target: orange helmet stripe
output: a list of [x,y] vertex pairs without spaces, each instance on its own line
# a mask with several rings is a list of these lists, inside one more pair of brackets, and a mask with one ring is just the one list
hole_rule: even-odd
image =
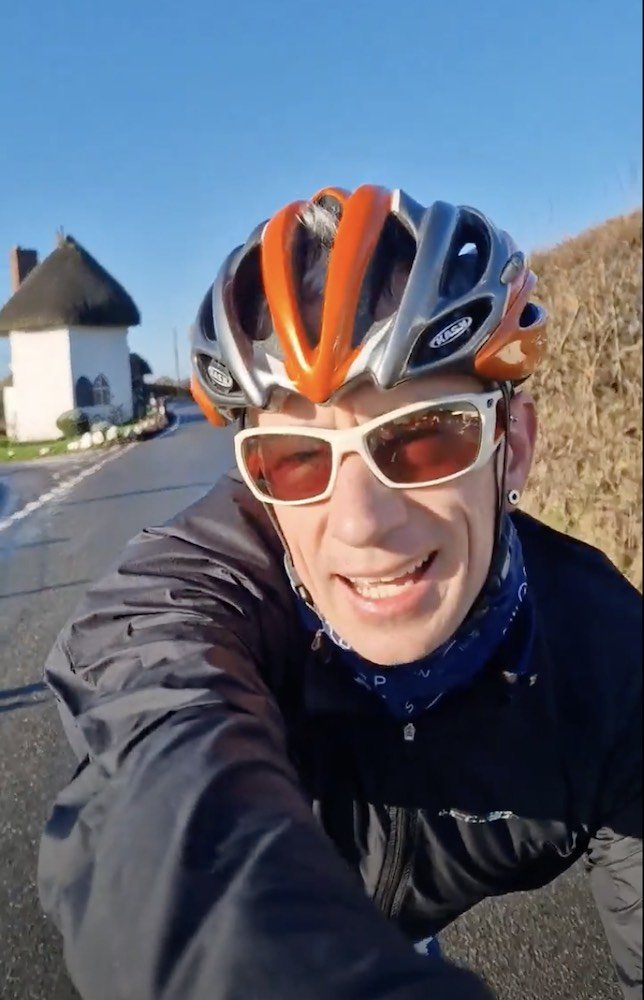
[[229,423],[219,412],[198,382],[194,373],[190,380],[190,390],[193,397],[209,423],[216,427],[223,427]]
[[391,206],[392,194],[379,186],[364,185],[348,196],[342,188],[327,188],[315,194],[314,201],[326,195],[335,197],[343,204],[343,212],[330,256],[325,290],[320,337],[316,347],[310,347],[298,305],[293,269],[293,244],[298,224],[298,216],[307,202],[295,202],[280,210],[266,225],[262,239],[262,277],[273,322],[284,353],[286,370],[296,389],[313,402],[324,402],[341,383],[358,349],[351,351],[351,344],[357,307],[363,280]]
[[293,271],[293,245],[298,223],[298,215],[307,204],[303,200],[289,204],[279,211],[269,220],[262,235],[261,258],[262,279],[272,320],[284,354],[287,373],[298,389],[303,390],[300,386],[301,375],[309,371],[313,360],[303,323],[299,311]]
[[315,388],[322,400],[341,385],[346,371],[359,349],[350,350],[359,298],[366,272],[381,234],[384,223],[391,210],[392,197],[390,191],[371,185],[364,185],[357,189],[347,200],[330,257],[325,292],[319,349],[319,362]]

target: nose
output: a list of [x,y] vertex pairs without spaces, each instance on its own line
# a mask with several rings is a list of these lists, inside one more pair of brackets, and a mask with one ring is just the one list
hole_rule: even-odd
[[327,527],[334,537],[348,546],[357,547],[373,546],[382,542],[390,533],[404,524],[407,518],[406,498],[404,492],[387,486],[376,478],[358,454],[345,455],[339,468],[332,495],[329,500]]

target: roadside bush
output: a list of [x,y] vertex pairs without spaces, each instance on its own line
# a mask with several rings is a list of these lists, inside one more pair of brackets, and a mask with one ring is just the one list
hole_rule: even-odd
[[56,425],[66,439],[68,438],[81,435],[89,431],[90,427],[90,422],[88,416],[83,410],[77,408],[72,410],[63,412],[56,421]]
[[552,526],[600,547],[637,588],[642,590],[642,211],[614,219],[531,259],[539,280],[536,297],[550,312],[546,361],[526,388],[537,400],[540,427],[535,461],[522,507]]
[[112,405],[108,411],[107,421],[112,425],[119,426],[126,422],[123,405]]

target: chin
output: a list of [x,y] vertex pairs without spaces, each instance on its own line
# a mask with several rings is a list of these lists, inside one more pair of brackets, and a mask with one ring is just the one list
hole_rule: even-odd
[[[352,596],[348,593],[343,603],[337,600],[337,592],[330,601],[313,598],[322,615],[334,631],[361,657],[372,664],[384,667],[394,667],[401,664],[412,663],[425,658],[449,640],[465,617],[468,605],[464,595],[459,587],[438,588],[431,586],[418,602],[411,592],[411,602],[416,601],[417,606],[391,607],[392,602],[357,601],[355,609],[351,607]],[[404,601],[410,597],[408,591],[403,594]],[[331,596],[320,593],[320,598]]]
[[402,642],[399,632],[403,629],[388,629],[386,635],[380,635],[376,629],[366,636],[363,629],[353,629],[345,626],[344,631],[338,629],[339,633],[357,654],[367,661],[377,666],[392,667],[407,663],[412,663],[427,656],[445,640],[441,637],[434,637],[428,634],[426,629],[419,630],[419,635],[407,635]]

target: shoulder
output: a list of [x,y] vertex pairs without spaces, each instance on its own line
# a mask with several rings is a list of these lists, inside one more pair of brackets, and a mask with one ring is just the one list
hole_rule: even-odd
[[263,570],[270,577],[276,575],[284,579],[282,545],[265,510],[233,472],[222,477],[209,491],[193,504],[181,511],[161,527],[146,530],[136,541],[147,536],[166,538],[168,544],[182,544],[198,548],[211,553],[216,560],[241,566]]
[[243,642],[258,662],[264,660],[270,633],[271,647],[288,632],[293,614],[292,595],[284,568],[280,543],[265,512],[242,485],[231,476],[224,476],[209,492],[161,526],[148,527],[133,538],[117,558],[110,570],[90,587],[60,636],[68,653],[86,665],[105,659],[101,651],[110,650],[115,654],[156,643],[162,645],[168,655],[182,653],[181,640],[211,642],[215,630],[218,641],[228,636]]
[[560,533],[526,514],[516,513],[514,519],[522,544],[527,576],[542,634],[554,662],[559,690],[566,689],[576,707],[594,705],[602,716],[619,714],[641,698],[642,662],[642,596],[619,571],[602,551],[573,537]]
[[185,604],[201,604],[205,610],[214,599],[220,609],[237,610],[246,618],[252,611],[262,618],[271,615],[277,605],[286,610],[292,603],[292,594],[284,566],[282,545],[265,510],[232,473],[224,476],[203,496],[162,525],[147,527],[130,541],[119,558],[107,585],[115,587],[119,592],[124,588],[156,593],[162,599],[180,589],[186,593]]
[[527,514],[518,513],[513,517],[522,544],[527,574],[538,604],[543,608],[562,608],[568,616],[581,612],[586,617],[591,609],[604,621],[614,615],[633,620],[634,624],[641,619],[642,603],[641,595],[600,549],[578,539],[555,530]]

